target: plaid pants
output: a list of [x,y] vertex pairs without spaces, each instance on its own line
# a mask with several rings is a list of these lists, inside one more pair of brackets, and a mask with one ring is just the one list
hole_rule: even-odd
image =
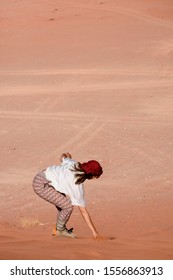
[[45,200],[51,203],[56,207],[58,211],[57,220],[57,228],[62,230],[64,229],[66,224],[70,217],[73,210],[73,206],[71,203],[70,199],[68,198],[63,194],[55,190],[55,188],[53,186],[49,185],[49,182],[46,178],[44,172],[40,172],[34,177],[33,182],[33,188],[36,194],[38,195]]

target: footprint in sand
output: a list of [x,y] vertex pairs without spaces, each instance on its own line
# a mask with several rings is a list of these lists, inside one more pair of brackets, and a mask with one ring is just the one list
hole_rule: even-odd
[[56,10],[55,8],[52,12],[54,13],[58,11],[57,7]]
[[115,237],[108,237],[108,240],[114,240],[118,238]]

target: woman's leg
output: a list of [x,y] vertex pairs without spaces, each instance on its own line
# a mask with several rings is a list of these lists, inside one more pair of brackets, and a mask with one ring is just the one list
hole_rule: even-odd
[[57,220],[57,228],[58,230],[62,230],[65,229],[65,226],[70,217],[73,210],[73,206],[71,203],[70,199],[65,196],[57,191],[51,186],[49,185],[47,180],[43,172],[39,172],[35,177],[33,181],[33,188],[37,195],[38,195],[41,197],[45,200],[51,203],[56,206],[57,209],[61,209],[61,211],[59,213]]

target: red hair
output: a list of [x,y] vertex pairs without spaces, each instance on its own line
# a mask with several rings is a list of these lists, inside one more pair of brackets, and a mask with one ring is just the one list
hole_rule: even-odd
[[98,178],[103,172],[101,165],[95,160],[91,160],[89,161],[81,164],[81,168],[84,170],[87,175],[88,179],[94,177]]

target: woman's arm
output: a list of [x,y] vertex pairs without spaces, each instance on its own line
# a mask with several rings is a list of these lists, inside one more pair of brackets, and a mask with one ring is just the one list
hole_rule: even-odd
[[79,206],[79,208],[80,212],[86,223],[90,229],[93,235],[94,239],[99,240],[99,239],[103,239],[104,238],[100,236],[95,227],[88,212],[86,208],[84,207]]

